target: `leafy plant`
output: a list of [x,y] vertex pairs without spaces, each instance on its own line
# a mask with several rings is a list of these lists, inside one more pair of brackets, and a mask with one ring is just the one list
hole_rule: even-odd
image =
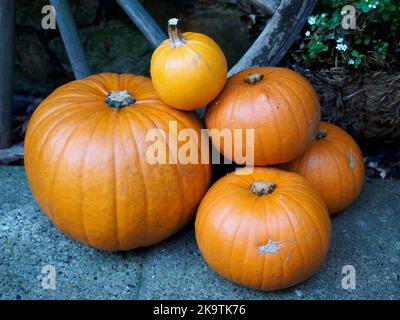
[[[398,49],[400,22],[400,7],[395,0],[363,0],[356,2],[349,2],[345,0],[320,0],[314,12],[308,19],[308,23],[304,31],[304,37],[300,47],[302,54],[302,58],[310,64],[315,63],[322,63],[332,65],[348,65],[357,68],[361,66],[366,66],[370,64],[383,64],[388,62]],[[349,12],[342,10],[345,5],[353,5],[356,10],[356,28],[345,30],[342,26],[343,17]]]

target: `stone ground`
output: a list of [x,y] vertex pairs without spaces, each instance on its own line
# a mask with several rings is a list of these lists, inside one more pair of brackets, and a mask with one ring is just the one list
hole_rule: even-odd
[[[400,299],[400,181],[374,180],[366,184],[361,197],[349,210],[333,218],[333,232],[332,245],[326,262],[320,271],[309,280],[293,288],[273,293],[267,293],[243,288],[225,280],[211,271],[199,254],[193,234],[193,223],[174,236],[160,244],[147,248],[124,253],[104,253],[70,240],[57,230],[37,206],[29,190],[23,167],[0,167],[0,299],[266,299]],[[346,265],[353,265],[356,271],[356,290],[346,290],[342,288],[342,268]],[[53,265],[56,273],[56,290],[42,288],[43,268],[47,265]]]

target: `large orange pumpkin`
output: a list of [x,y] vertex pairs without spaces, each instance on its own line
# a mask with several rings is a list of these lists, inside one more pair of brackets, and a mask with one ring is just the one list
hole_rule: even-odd
[[[224,89],[218,97],[208,106],[206,116],[206,125],[207,129],[230,130],[233,137],[235,129],[254,129],[254,165],[259,166],[288,162],[303,153],[311,143],[317,131],[320,118],[320,104],[316,93],[308,81],[298,74],[288,69],[275,67],[264,67],[245,70],[236,74],[229,78]],[[232,157],[224,151],[224,143],[220,143],[219,150],[226,157],[235,159],[233,146]],[[247,151],[242,154],[249,154],[245,147],[246,142],[244,138],[241,144],[235,146]]]
[[325,122],[321,122],[319,131],[310,148],[304,154],[292,161],[282,166],[285,169],[299,173],[308,179],[321,194],[324,199],[331,214],[334,214],[344,210],[358,197],[362,189],[364,178],[364,166],[362,154],[357,144],[352,137],[339,127]]
[[28,127],[25,143],[25,166],[32,192],[40,206],[60,229],[71,237],[99,249],[110,250],[126,250],[150,245],[165,239],[187,223],[196,209],[209,183],[211,173],[209,164],[151,164],[146,153],[150,145],[154,145],[154,141],[146,141],[146,136],[151,129],[159,129],[169,136],[169,121],[176,121],[178,131],[187,128],[200,132],[199,122],[192,115],[170,108],[157,98],[149,78],[125,74],[99,74],[84,79],[71,82],[55,90],[36,110]]
[[156,91],[159,96],[165,103],[178,109],[187,110],[192,110],[206,105],[215,98],[222,89],[226,81],[227,73],[227,65],[225,57],[218,45],[210,38],[204,34],[188,32],[181,34],[177,26],[177,19],[170,19],[168,28],[169,38],[162,43],[154,52],[151,59],[151,76]]
[[209,189],[200,204],[196,218],[195,229],[197,242],[204,259],[215,272],[236,283],[249,287],[264,290],[273,290],[287,288],[307,279],[317,271],[327,255],[331,234],[331,225],[327,209],[320,195],[305,178],[299,175],[274,168],[255,168],[253,173],[248,175],[239,175],[232,173],[220,179]]

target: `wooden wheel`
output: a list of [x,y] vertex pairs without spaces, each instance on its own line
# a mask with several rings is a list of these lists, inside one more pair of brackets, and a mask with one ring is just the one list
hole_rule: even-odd
[[[251,4],[270,16],[264,29],[248,50],[229,72],[231,75],[249,67],[260,66],[276,66],[288,50],[298,35],[318,0],[249,0]],[[0,77],[3,81],[0,81],[0,148],[7,148],[11,141],[11,111],[14,39],[15,27],[15,0],[0,0],[0,7],[0,33]],[[79,79],[90,75],[91,73],[78,33],[68,0],[49,0],[57,12],[57,24],[60,31],[75,78]],[[153,47],[157,47],[167,36],[143,7],[138,0],[117,0],[118,3],[143,34]],[[0,150],[0,160],[10,156],[14,159],[16,150],[12,148]],[[199,109],[199,113],[203,116],[204,110]],[[23,146],[19,146],[18,153]]]
[[[248,50],[243,56],[229,72],[230,75],[247,68],[257,66],[276,66],[288,50],[301,30],[307,18],[313,9],[317,0],[311,0],[307,1],[299,0],[251,0],[250,2],[256,7],[271,16],[263,30],[259,36]],[[76,28],[69,5],[68,0],[51,0],[52,5],[55,7],[57,14],[57,22],[76,78],[81,78],[89,75],[90,71],[77,34]],[[157,47],[167,37],[155,21],[137,0],[117,0],[118,3],[143,34],[153,47]]]
[[256,5],[266,9],[264,10],[272,15],[263,30],[253,44],[233,68],[229,72],[229,76],[247,68],[258,66],[276,66],[287,52],[302,29],[308,17],[316,4],[317,0],[304,1],[300,0],[253,0],[252,2]]

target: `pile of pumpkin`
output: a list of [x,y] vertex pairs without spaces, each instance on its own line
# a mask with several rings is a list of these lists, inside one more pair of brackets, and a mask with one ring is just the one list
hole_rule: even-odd
[[[32,192],[38,203],[55,225],[72,238],[102,250],[128,250],[154,244],[167,238],[188,223],[196,211],[195,232],[199,248],[205,260],[214,271],[232,281],[245,286],[265,290],[286,288],[305,280],[317,271],[327,255],[331,236],[331,224],[329,216],[345,209],[360,193],[363,182],[363,158],[358,146],[348,134],[336,126],[321,122],[319,100],[311,85],[299,74],[284,68],[255,68],[242,71],[226,80],[227,66],[224,54],[212,39],[200,33],[180,33],[175,18],[169,21],[169,37],[154,52],[151,63],[151,79],[130,74],[105,73],[70,82],[57,89],[41,103],[31,118],[25,141],[25,166]],[[169,121],[177,121],[177,132],[188,127],[200,134],[202,123],[192,110],[207,105],[205,124],[208,129],[254,129],[254,171],[248,174],[233,172],[220,179],[208,190],[211,179],[211,163],[183,163],[171,161],[165,164],[151,164],[146,159],[146,150],[150,143],[146,138],[147,131],[157,128],[169,135]]]

